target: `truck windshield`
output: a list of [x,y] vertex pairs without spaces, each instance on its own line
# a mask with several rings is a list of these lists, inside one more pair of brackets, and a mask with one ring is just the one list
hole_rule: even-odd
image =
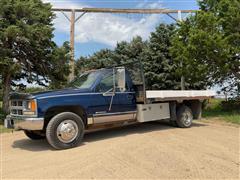
[[100,71],[95,71],[93,72],[85,73],[75,78],[69,85],[69,87],[72,87],[82,89],[90,88],[94,83],[99,75],[100,75]]

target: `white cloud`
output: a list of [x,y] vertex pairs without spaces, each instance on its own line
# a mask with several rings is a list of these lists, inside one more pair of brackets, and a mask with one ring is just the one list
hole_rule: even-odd
[[[143,39],[147,39],[149,37],[150,33],[154,28],[160,19],[160,15],[122,15],[98,13],[87,13],[76,23],[75,28],[75,41],[80,43],[91,42],[97,42],[105,44],[111,46],[115,46],[117,42],[123,41],[127,41],[131,40],[135,36],[140,35]],[[68,21],[61,12],[57,13],[57,17],[54,21],[54,25],[57,32],[65,33],[69,35],[70,29],[70,25],[69,21]],[[47,1],[52,3],[53,7],[72,8],[79,8],[86,7],[86,5],[78,3],[74,3],[69,1],[69,3],[63,3],[59,1]],[[141,3],[135,8],[161,8],[161,2],[155,2],[153,3]],[[70,14],[67,15],[70,17]],[[75,15],[78,16],[79,14]]]
[[144,2],[140,2],[136,7],[137,8],[151,8],[149,9],[163,8],[162,3],[162,1],[158,1],[154,2],[142,1]]
[[[45,3],[51,3],[54,8],[82,8],[83,6],[83,4],[79,3],[74,3],[74,1],[68,0],[41,0]],[[84,7],[88,7],[88,6],[84,4]]]

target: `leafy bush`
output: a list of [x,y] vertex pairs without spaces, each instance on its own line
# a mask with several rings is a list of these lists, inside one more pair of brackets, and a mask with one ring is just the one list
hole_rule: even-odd
[[237,98],[228,100],[229,101],[222,101],[221,104],[221,108],[224,110],[228,111],[232,111],[237,110],[235,111],[240,111],[240,97]]
[[46,91],[48,89],[41,87],[28,87],[30,88],[26,88],[25,90],[22,90],[26,93],[33,93]]
[[2,110],[2,102],[0,100],[0,124],[2,124],[5,117],[5,114]]
[[2,110],[1,108],[0,110],[0,121],[3,121],[5,117],[5,115],[3,111]]
[[[236,100],[225,101],[222,99],[211,99],[206,105],[205,109],[203,112],[203,117],[206,118],[214,118],[218,117],[218,119],[223,120],[227,122],[231,122],[233,123],[240,124],[240,113],[239,104],[239,100],[235,99]],[[238,104],[237,106],[235,105]]]
[[1,84],[0,87],[0,101],[2,101],[3,97],[3,89],[1,88]]

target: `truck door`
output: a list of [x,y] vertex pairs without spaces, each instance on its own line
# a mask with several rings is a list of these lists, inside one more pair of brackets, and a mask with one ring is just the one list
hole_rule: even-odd
[[129,76],[126,76],[126,89],[124,90],[116,89],[116,97],[118,101],[118,111],[121,112],[132,112],[136,111],[136,95],[134,89],[132,88],[132,84],[130,79]]
[[92,108],[91,107],[93,114],[93,122],[94,124],[105,123],[109,123],[131,119],[133,119],[133,113],[129,114],[129,111],[132,111],[133,108],[131,107],[133,102],[132,93],[123,93],[119,91],[116,89],[114,93],[114,86],[115,80],[112,72],[106,74],[98,84],[96,87],[95,92],[96,92],[94,96]]
[[95,88],[95,92],[92,98],[91,99],[91,112],[93,116],[94,124],[104,123],[111,122],[111,115],[117,112],[117,106],[116,106],[118,102],[116,98],[115,98],[113,86],[113,72],[111,71],[107,72],[100,81]]

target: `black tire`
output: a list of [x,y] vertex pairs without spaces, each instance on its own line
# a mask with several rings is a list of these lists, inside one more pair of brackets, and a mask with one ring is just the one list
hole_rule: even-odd
[[36,131],[32,131],[24,130],[25,135],[32,140],[38,140],[45,139],[45,136],[40,133],[42,132]]
[[184,105],[182,105],[177,111],[177,119],[176,124],[177,122],[178,127],[183,128],[187,128],[191,127],[193,118],[193,116],[192,112],[190,108]]
[[[82,120],[82,118],[75,114],[70,112],[64,112],[59,114],[58,114],[51,119],[47,126],[46,131],[46,137],[49,144],[56,149],[60,150],[63,149],[67,149],[72,148],[78,146],[81,142],[83,138],[84,134],[84,128],[85,130],[84,124]],[[61,139],[60,133],[58,136],[58,128],[61,124],[62,123],[66,121],[70,121],[75,124],[76,124],[78,129],[76,132],[76,137],[70,142],[63,142],[59,139]]]

